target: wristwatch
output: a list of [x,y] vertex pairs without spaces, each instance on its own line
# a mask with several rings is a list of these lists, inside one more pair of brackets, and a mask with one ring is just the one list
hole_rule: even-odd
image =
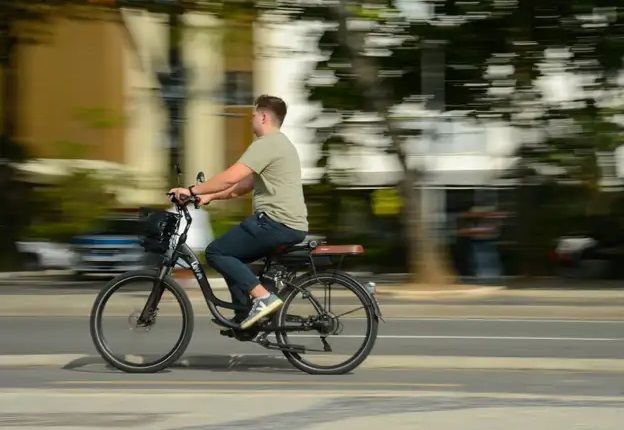
[[192,197],[194,197],[197,195],[193,192],[193,188],[196,186],[194,185],[192,185],[188,187],[188,189]]

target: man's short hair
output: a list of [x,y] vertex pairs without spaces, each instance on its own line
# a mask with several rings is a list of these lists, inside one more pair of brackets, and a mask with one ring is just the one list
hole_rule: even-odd
[[271,112],[274,116],[280,127],[283,122],[287,112],[287,105],[281,98],[273,96],[267,95],[261,95],[255,100],[254,105],[257,110],[263,110]]

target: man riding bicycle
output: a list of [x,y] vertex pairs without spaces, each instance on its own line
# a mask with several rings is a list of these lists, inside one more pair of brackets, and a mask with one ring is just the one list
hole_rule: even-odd
[[263,95],[256,99],[252,118],[253,131],[257,137],[237,162],[226,170],[214,176],[205,182],[185,188],[174,188],[170,190],[178,199],[193,196],[199,196],[199,204],[204,205],[214,200],[221,200],[239,197],[253,190],[253,206],[254,214],[213,242],[206,249],[206,261],[223,276],[231,293],[233,303],[244,305],[250,309],[248,313],[237,311],[233,319],[243,329],[249,328],[262,318],[276,311],[283,304],[281,299],[262,286],[247,264],[266,256],[280,246],[297,244],[305,238],[308,229],[307,214],[302,185],[300,159],[294,146],[280,130],[287,112],[287,107],[284,101],[278,97]]

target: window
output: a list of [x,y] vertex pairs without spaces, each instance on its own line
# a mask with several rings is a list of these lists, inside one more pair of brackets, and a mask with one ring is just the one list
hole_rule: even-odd
[[227,71],[225,79],[225,92],[224,97],[226,105],[253,105],[253,93],[252,76],[251,72],[245,71]]

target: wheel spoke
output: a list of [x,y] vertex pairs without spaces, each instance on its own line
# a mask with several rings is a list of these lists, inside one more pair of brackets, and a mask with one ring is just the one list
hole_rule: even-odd
[[137,321],[153,291],[153,275],[135,274],[104,287],[97,300],[98,306],[97,319],[92,326],[93,339],[102,356],[113,366],[126,371],[140,371],[146,368],[164,366],[174,361],[186,349],[192,330],[192,312],[188,301],[176,285],[164,284],[164,290],[159,292],[160,300],[158,307],[148,316],[149,320],[143,323]]
[[[287,297],[279,316],[279,323],[284,324],[293,314],[307,316],[313,325],[276,332],[277,343],[285,347],[284,354],[294,366],[309,373],[324,374],[340,374],[350,371],[362,362],[373,347],[377,331],[377,321],[366,300],[366,295],[357,282],[339,274],[329,273],[321,273],[303,279]],[[295,345],[301,348],[303,352],[295,352],[286,348],[290,345]],[[358,318],[348,317],[359,311]],[[335,316],[332,312],[340,315]]]
[[341,317],[352,313],[357,311],[361,309],[365,309],[365,306],[361,306],[357,308],[343,313],[336,316],[336,318],[340,318]]

